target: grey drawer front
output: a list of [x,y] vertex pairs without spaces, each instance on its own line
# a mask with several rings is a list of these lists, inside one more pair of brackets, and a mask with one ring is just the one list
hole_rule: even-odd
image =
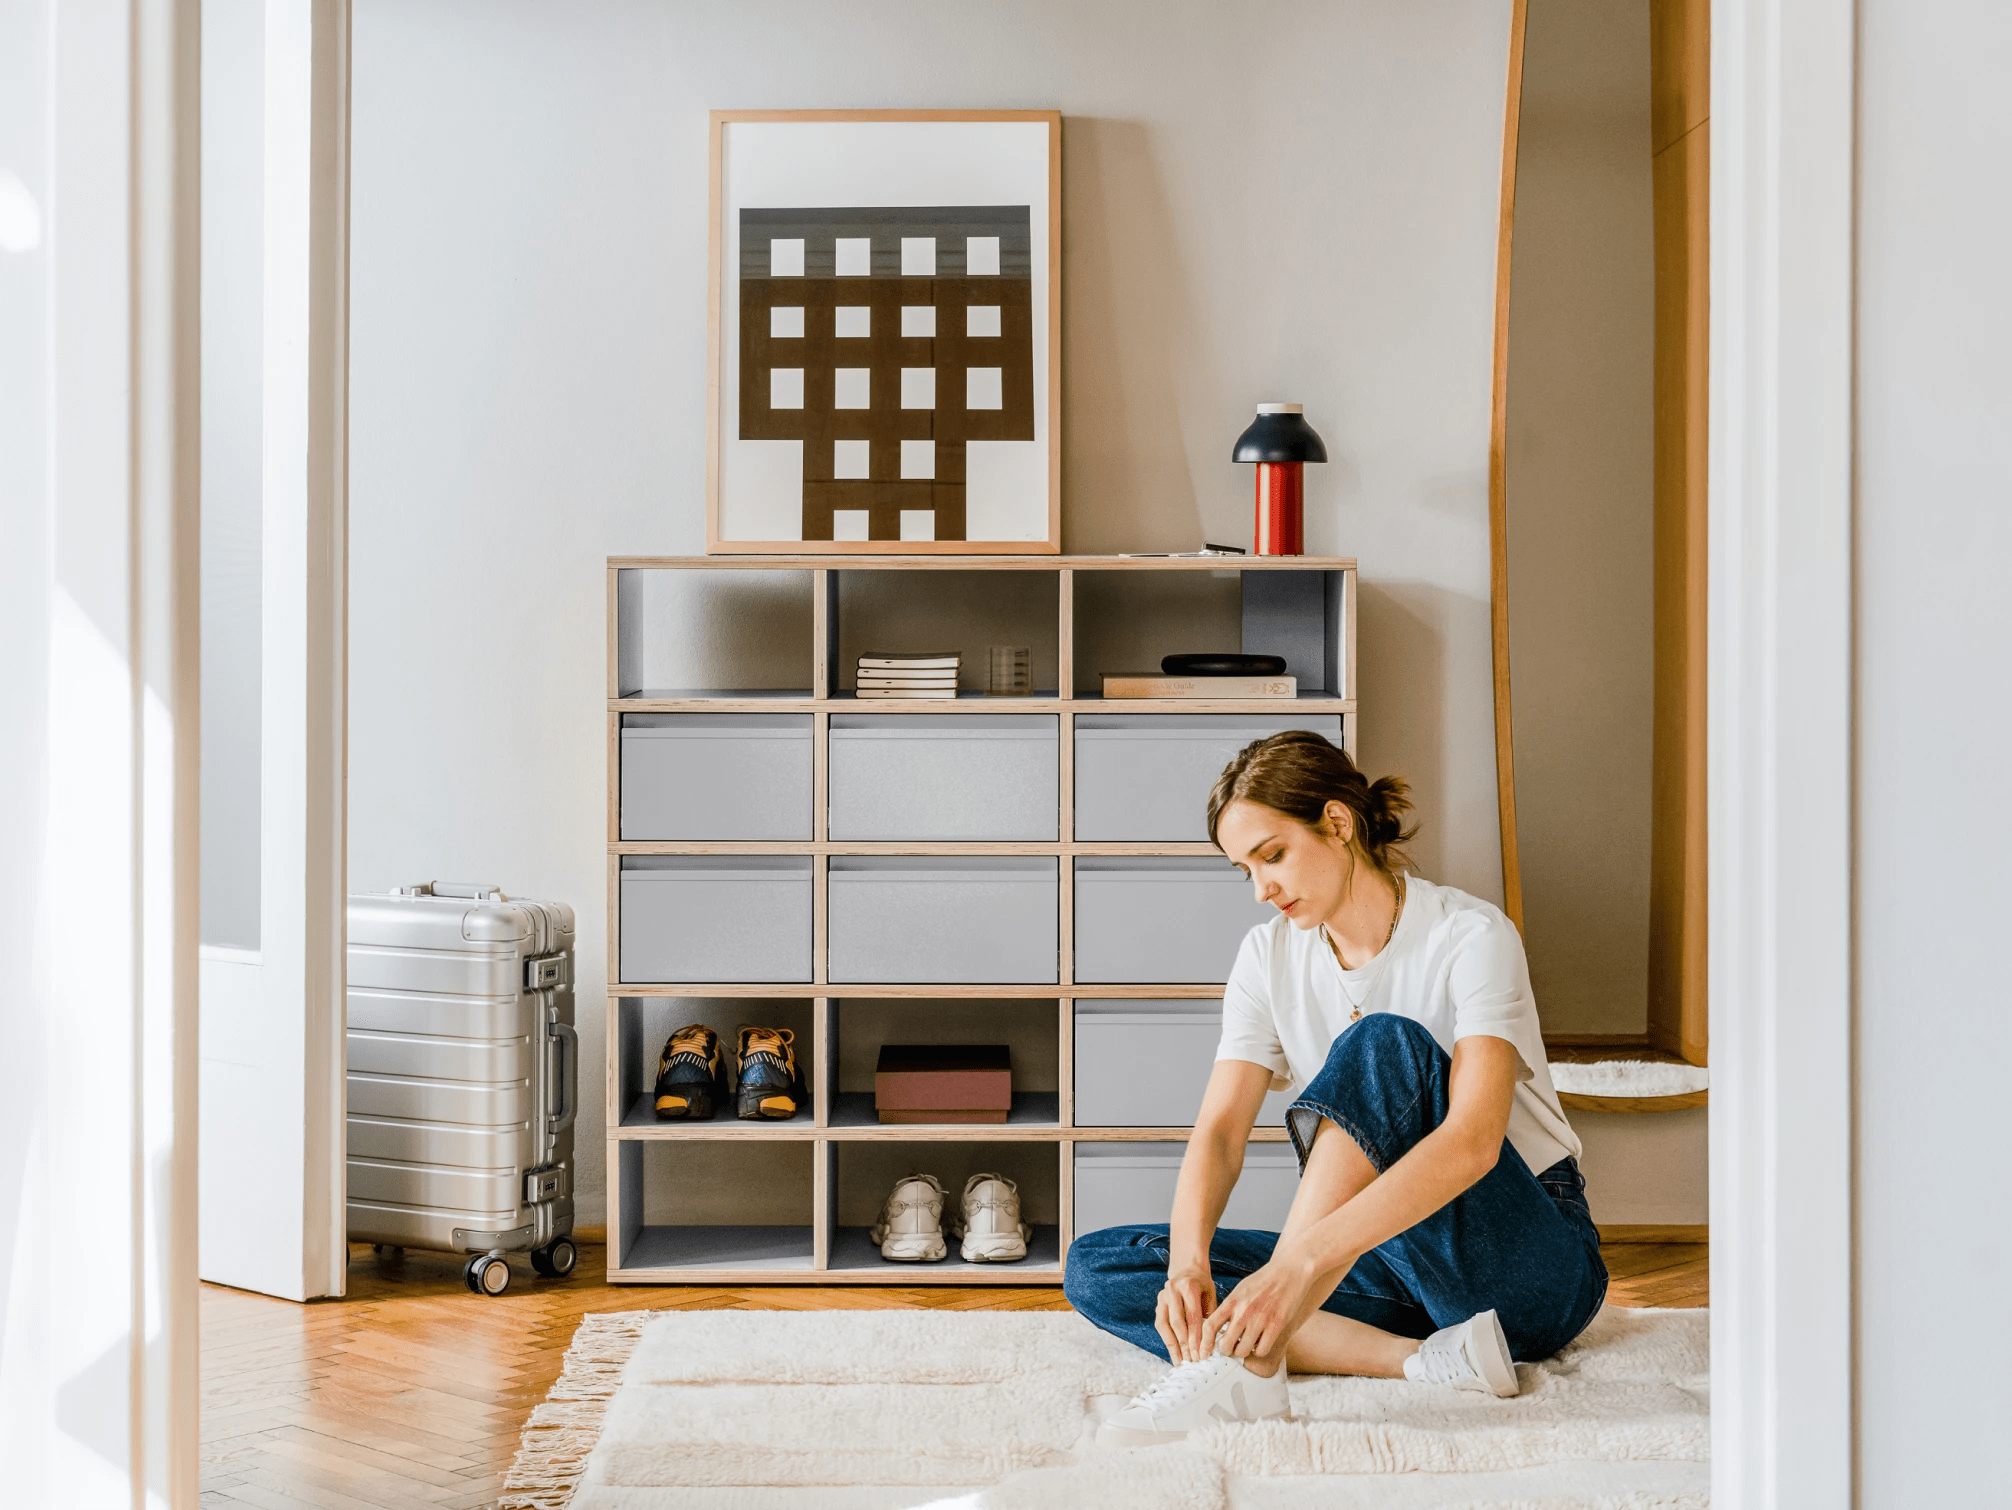
[[809,857],[779,856],[625,856],[620,878],[620,977],[625,982],[800,982],[812,979],[812,877]]
[[625,715],[621,736],[621,836],[626,841],[677,840],[808,841],[812,831],[812,718],[801,714],[667,715]]
[[[1150,1225],[1169,1221],[1184,1143],[1075,1144],[1074,1183],[1075,1236],[1115,1226]],[[1298,1185],[1297,1159],[1289,1145],[1252,1144],[1247,1147],[1243,1172],[1226,1207],[1221,1227],[1281,1231]]]
[[[1075,1122],[1084,1127],[1192,1127],[1214,1068],[1222,1021],[1220,1002],[1140,999],[1108,1002],[1077,1001],[1074,1008]],[[1291,1097],[1280,1091],[1267,1094],[1258,1124],[1279,1127]]]
[[533,1073],[529,1037],[484,1040],[363,1031],[352,1026],[347,1034],[347,1060],[349,1071],[486,1083],[528,1081]]
[[893,840],[1054,841],[1058,832],[1058,719],[1052,715],[836,715],[831,718],[829,828],[833,840]]
[[1101,714],[1077,716],[1075,743],[1075,838],[1081,841],[1206,841],[1206,802],[1212,786],[1228,762],[1248,743],[1288,729],[1309,729],[1340,743],[1341,717],[1333,714],[1269,717],[1242,715],[1137,715]]
[[1047,857],[980,858],[832,857],[829,879],[829,978],[838,983],[1054,983],[1058,980],[1059,898],[1057,860]]
[[347,1024],[350,1029],[473,1039],[494,1039],[523,1034],[527,1023],[526,999],[517,995],[476,997],[357,988],[353,983],[347,994]]
[[1250,882],[1224,859],[1083,857],[1075,862],[1075,979],[1085,983],[1201,983],[1226,981],[1248,929],[1277,915],[1275,909],[1255,901]]

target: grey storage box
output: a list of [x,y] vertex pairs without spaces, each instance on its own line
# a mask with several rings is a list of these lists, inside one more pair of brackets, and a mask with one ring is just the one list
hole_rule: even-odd
[[1209,791],[1226,765],[1246,744],[1285,730],[1304,729],[1320,733],[1338,745],[1341,741],[1341,715],[1332,714],[1291,717],[1239,715],[1143,715],[1079,714],[1075,722],[1075,838],[1080,841],[1207,841],[1206,806]]
[[829,980],[852,983],[1055,983],[1058,979],[1059,889],[1055,857],[882,857],[834,856],[829,871]]
[[830,720],[829,829],[833,840],[915,840],[1054,841],[1058,833],[1058,718],[1053,715],[833,715]]
[[620,828],[623,841],[735,840],[740,841],[810,840],[812,833],[812,717],[806,714],[625,714],[621,731]]
[[1244,937],[1251,927],[1277,916],[1276,909],[1255,900],[1251,882],[1226,860],[1206,857],[1098,857],[1079,857],[1075,863],[1075,980],[1085,983],[1173,983],[1226,981]]
[[806,982],[812,979],[813,858],[806,856],[750,855],[693,856],[629,855],[622,857],[620,876],[620,980],[629,983]]
[[[1111,1227],[1165,1223],[1169,1221],[1185,1142],[1083,1143],[1074,1144],[1073,1237]],[[1243,1170],[1219,1224],[1223,1228],[1255,1229],[1275,1232],[1282,1229],[1298,1186],[1297,1158],[1290,1144],[1247,1144]]]
[[[1136,999],[1104,1001],[1078,1000],[1074,1006],[1074,1121],[1080,1127],[1192,1127],[1213,1069],[1221,1035],[1222,1009],[1220,1001]],[[1282,1126],[1290,1097],[1284,1092],[1270,1092],[1259,1115],[1259,1125]]]

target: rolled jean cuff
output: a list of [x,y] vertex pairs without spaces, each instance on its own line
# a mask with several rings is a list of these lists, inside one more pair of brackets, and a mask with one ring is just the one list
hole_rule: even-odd
[[1286,1125],[1294,1143],[1302,1176],[1311,1151],[1321,1118],[1331,1121],[1354,1141],[1380,1176],[1397,1160],[1387,1154],[1373,1137],[1338,1108],[1314,1098],[1302,1098],[1289,1106],[1286,1115]]

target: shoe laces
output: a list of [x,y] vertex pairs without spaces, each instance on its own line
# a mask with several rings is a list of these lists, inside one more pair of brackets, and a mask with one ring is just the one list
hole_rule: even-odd
[[1143,1394],[1132,1403],[1152,1409],[1163,1409],[1183,1403],[1206,1385],[1240,1363],[1238,1359],[1226,1354],[1213,1354],[1208,1357],[1177,1365]]
[[705,1024],[695,1024],[673,1032],[666,1046],[660,1073],[683,1060],[710,1069],[718,1039]]
[[1423,1340],[1417,1355],[1420,1373],[1424,1375],[1427,1382],[1444,1385],[1478,1377],[1477,1372],[1467,1356],[1464,1348],[1458,1340],[1434,1335]]
[[767,1063],[789,1075],[794,1073],[793,1030],[746,1026],[739,1028],[739,1051],[743,1069],[751,1063]]

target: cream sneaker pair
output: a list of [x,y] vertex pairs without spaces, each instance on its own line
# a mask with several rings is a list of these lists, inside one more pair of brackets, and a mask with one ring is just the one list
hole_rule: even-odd
[[[1023,1260],[1033,1230],[1021,1220],[1017,1185],[993,1172],[972,1175],[963,1189],[961,1215],[951,1218],[949,1235],[961,1237],[960,1255],[967,1263]],[[943,1216],[945,1190],[932,1174],[911,1174],[897,1182],[888,1197],[880,1220],[869,1230],[885,1261],[934,1261],[944,1259],[947,1249]]]

